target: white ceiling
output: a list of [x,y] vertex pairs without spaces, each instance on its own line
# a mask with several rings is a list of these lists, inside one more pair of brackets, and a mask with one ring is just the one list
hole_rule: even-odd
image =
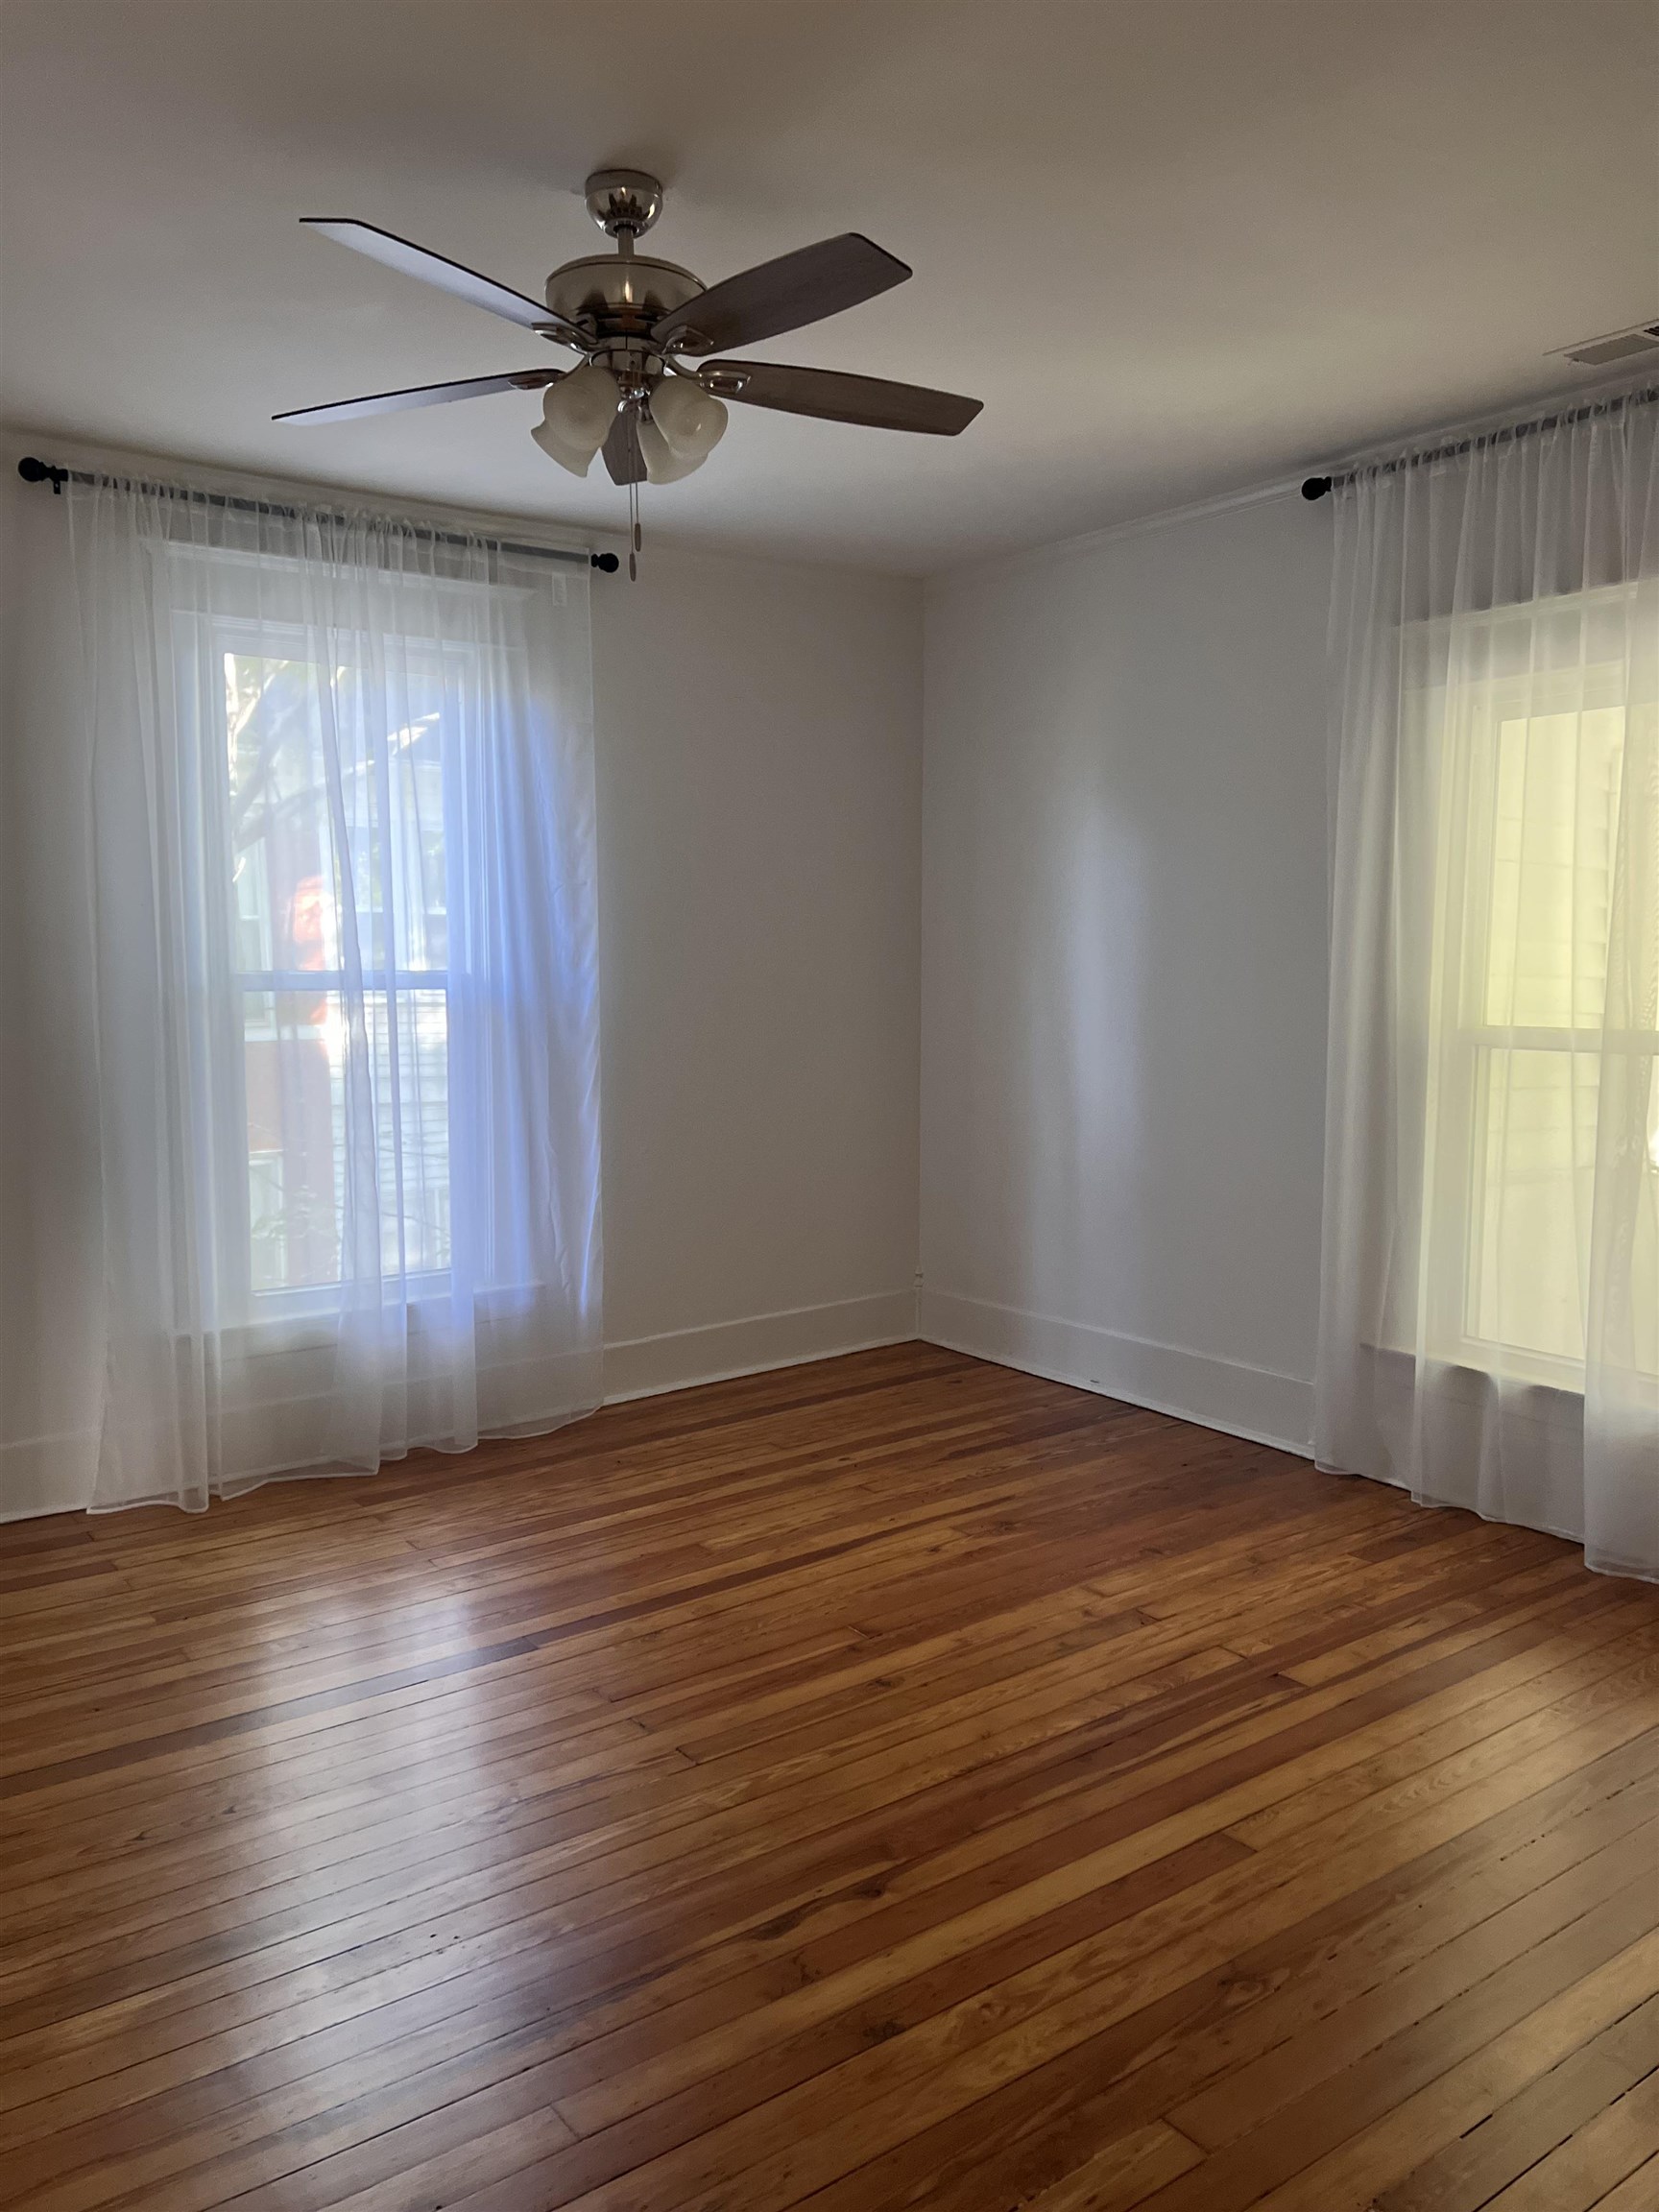
[[272,426],[276,409],[554,358],[522,332],[301,232],[301,214],[357,215],[537,293],[549,267],[602,245],[577,196],[590,167],[620,162],[654,168],[671,187],[653,248],[710,280],[820,236],[857,228],[915,265],[913,281],[833,321],[755,349],[771,357],[945,384],[984,397],[985,414],[954,442],[845,428],[736,408],[725,445],[694,479],[644,494],[647,528],[682,539],[928,571],[1272,478],[1363,442],[1557,389],[1574,376],[1549,350],[1659,312],[1659,7],[1654,0],[1157,0],[1128,7],[1104,0],[0,0],[0,414],[12,424],[344,484],[615,528],[621,494],[559,473],[529,442],[530,395],[320,429]]

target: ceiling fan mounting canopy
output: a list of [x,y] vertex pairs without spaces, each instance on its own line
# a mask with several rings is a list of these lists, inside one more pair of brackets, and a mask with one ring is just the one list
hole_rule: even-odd
[[560,464],[582,475],[598,451],[615,483],[668,482],[701,465],[725,428],[725,398],[795,415],[876,427],[955,436],[981,410],[977,400],[883,379],[749,360],[721,362],[704,358],[833,316],[909,278],[910,268],[856,231],[830,237],[708,286],[690,271],[635,251],[663,210],[661,181],[642,171],[615,167],[595,172],[585,182],[586,204],[595,224],[616,242],[616,252],[580,257],[551,272],[542,302],[377,227],[352,219],[302,218],[307,228],[526,328],[582,357],[582,369],[540,368],[395,391],[278,415],[278,421],[334,421],[421,407],[510,389],[544,392],[544,418],[536,440]]
[[613,237],[637,237],[652,228],[662,211],[665,191],[660,180],[648,173],[627,167],[598,170],[588,177],[584,189],[588,210],[595,224]]

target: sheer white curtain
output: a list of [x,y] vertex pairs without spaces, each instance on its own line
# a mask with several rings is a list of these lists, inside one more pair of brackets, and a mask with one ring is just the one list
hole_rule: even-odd
[[1638,395],[1437,459],[1404,455],[1338,488],[1334,637],[1342,685],[1333,745],[1333,966],[1316,1454],[1320,1464],[1395,1480],[1419,1497],[1579,1538],[1592,1567],[1659,1577],[1659,406]]
[[107,480],[68,488],[93,778],[98,1037],[108,1354],[95,1505],[169,1500],[192,1508],[276,1473],[368,1470],[418,1444],[460,1451],[484,1434],[539,1432],[599,1403],[601,1272],[593,768],[587,573],[481,540],[454,541],[375,518],[230,507]]

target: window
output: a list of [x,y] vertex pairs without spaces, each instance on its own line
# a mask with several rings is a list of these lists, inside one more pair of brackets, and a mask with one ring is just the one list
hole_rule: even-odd
[[[450,1264],[446,761],[458,736],[455,652],[438,648],[408,656],[398,683],[366,682],[363,668],[272,656],[269,627],[257,640],[219,636],[228,815],[233,999],[238,1011],[245,1155],[226,1172],[245,1188],[245,1203],[227,1208],[233,1249],[225,1259],[255,1306],[313,1300],[341,1282],[349,1212],[348,1121],[373,1130],[373,1176],[383,1273],[441,1279]],[[348,1116],[347,1085],[367,1081],[373,1114]]]
[[[1432,1188],[1462,1227],[1463,1264],[1430,1331],[1444,1357],[1573,1389],[1582,1387],[1602,1085],[1612,1065],[1646,1088],[1645,1145],[1631,1170],[1646,1187],[1637,1206],[1659,1214],[1659,1034],[1649,1025],[1609,1029],[1609,949],[1615,938],[1622,783],[1631,717],[1653,709],[1627,707],[1623,661],[1585,660],[1575,666],[1455,680],[1436,703],[1445,758],[1433,969],[1448,1010],[1451,1049],[1438,1070]],[[1465,627],[1479,641],[1466,657],[1483,671],[1503,654],[1489,650],[1495,618],[1475,616]]]
[[170,1498],[194,1505],[278,1472],[369,1468],[421,1444],[463,1450],[483,1433],[538,1433],[601,1399],[598,1012],[590,660],[586,565],[482,538],[374,517],[106,480],[64,489],[82,634],[94,850],[98,1098],[108,1350],[96,1496],[101,1506]]
[[1332,959],[1315,1450],[1320,1462],[1403,1484],[1422,1499],[1582,1539],[1592,1567],[1659,1576],[1659,406],[1644,392],[1397,456],[1357,472],[1337,501],[1332,638],[1337,689],[1332,751]]

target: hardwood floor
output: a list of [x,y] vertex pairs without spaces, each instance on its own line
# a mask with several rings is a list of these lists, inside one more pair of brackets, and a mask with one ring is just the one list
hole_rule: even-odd
[[408,1462],[371,1480],[277,1485],[194,1521],[164,1511],[1,1528],[0,2201],[36,2212],[601,2209],[1146,2212],[1657,2212],[1659,2183],[1659,1590],[1589,1575],[1564,1543],[1440,1512],[1258,1447],[917,1344],[617,1407],[551,1438]]

